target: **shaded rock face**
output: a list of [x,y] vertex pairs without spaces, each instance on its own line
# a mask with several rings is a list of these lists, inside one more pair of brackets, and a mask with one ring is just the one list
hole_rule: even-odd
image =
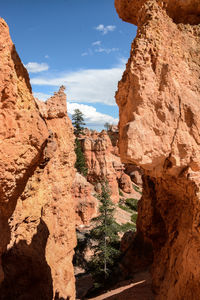
[[[119,14],[124,20],[138,25],[138,32],[131,48],[131,54],[122,79],[119,83],[116,99],[119,106],[120,118],[120,152],[123,162],[136,164],[144,169],[143,182],[143,197],[139,203],[137,227],[138,234],[152,243],[154,254],[154,260],[152,268],[153,282],[153,288],[159,300],[198,299],[200,291],[199,279],[200,273],[200,255],[199,214],[200,136],[199,132],[200,124],[200,26],[195,24],[199,24],[199,1],[163,1],[164,5],[160,5],[159,1],[137,1],[115,0],[115,4]],[[191,20],[190,16],[192,7],[196,7]],[[179,15],[178,4],[182,7]],[[189,24],[176,24],[180,22]]]
[[142,173],[143,175],[142,169],[137,166],[138,165],[132,164],[125,164],[125,173],[128,174],[133,182],[142,187],[143,182],[142,181]]
[[75,293],[72,261],[73,249],[76,243],[75,232],[75,217],[70,190],[74,175],[73,167],[75,159],[73,148],[73,131],[71,123],[66,113],[66,97],[62,88],[45,103],[36,103],[32,95],[29,77],[18,56],[9,35],[9,30],[4,20],[0,19],[0,59],[1,63],[0,84],[0,133],[1,137],[0,158],[0,230],[1,234],[0,243],[0,253],[3,257],[0,272],[0,299],[75,299]]

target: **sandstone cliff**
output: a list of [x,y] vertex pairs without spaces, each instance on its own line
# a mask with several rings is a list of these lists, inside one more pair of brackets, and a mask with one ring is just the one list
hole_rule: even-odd
[[87,181],[86,178],[77,172],[72,186],[72,195],[74,199],[75,208],[76,224],[77,226],[82,225],[90,225],[91,221],[92,218],[97,216],[98,210],[98,201],[96,197],[95,196],[96,192],[94,190],[94,186]]
[[84,135],[81,138],[82,147],[83,151],[85,157],[88,170],[87,180],[94,185],[97,192],[99,192],[99,185],[101,181],[107,179],[111,192],[111,198],[114,203],[117,203],[119,200],[119,188],[121,188],[123,192],[128,193],[134,193],[134,190],[132,186],[132,182],[129,176],[124,173],[124,167],[119,156],[117,143],[118,141],[118,131],[115,129],[108,132],[104,130],[99,133],[86,130]]
[[199,1],[192,0],[186,1],[177,0],[153,1],[115,0],[116,8],[121,18],[138,26],[137,36],[133,42],[129,59],[122,79],[119,84],[116,100],[119,106],[120,118],[120,152],[123,162],[136,164],[144,169],[143,197],[140,202],[137,229],[139,235],[143,237],[145,241],[151,241],[154,253],[154,260],[152,269],[153,281],[153,288],[159,300],[182,300],[199,300],[200,288],[199,282],[200,272],[200,253],[199,216],[200,206],[199,202],[200,150],[200,119],[199,115],[200,107],[200,34],[199,17],[200,5]]
[[66,99],[62,86],[59,91],[45,103],[36,103],[32,95],[28,74],[20,60],[9,35],[9,30],[4,20],[0,19],[0,59],[1,63],[0,84],[0,133],[1,137],[0,160],[0,191],[1,195],[0,206],[0,228],[1,232],[0,243],[0,253],[2,257],[2,263],[0,271],[0,299],[57,299],[61,298],[68,299],[75,299],[75,293],[72,261],[73,251],[76,241],[75,237],[74,214],[72,199],[70,191],[74,173],[73,131],[71,123],[66,113]]
[[[111,200],[117,205],[120,199],[133,198],[137,199],[140,198],[140,192],[134,189],[134,183],[141,183],[141,170],[132,165],[130,166],[124,166],[121,162],[119,155],[118,142],[118,128],[114,125],[108,132],[104,130],[100,132],[93,131],[85,128],[84,133],[80,138],[83,153],[85,157],[85,161],[88,172],[87,179],[77,172],[72,187],[72,194],[74,199],[76,218],[76,224],[80,229],[83,225],[90,226],[92,218],[97,216],[99,202],[96,197],[97,194],[101,192],[101,181],[108,180],[111,193]],[[128,174],[124,173],[126,168]],[[117,213],[117,217],[119,220],[119,213]],[[123,215],[120,219],[124,219]]]

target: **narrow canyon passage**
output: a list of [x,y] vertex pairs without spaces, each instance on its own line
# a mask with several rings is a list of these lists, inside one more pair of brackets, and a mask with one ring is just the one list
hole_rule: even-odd
[[[35,52],[34,59],[22,52],[21,60],[11,39],[8,24],[0,17],[0,235],[0,300],[71,300],[89,298],[105,289],[103,294],[89,299],[98,300],[199,300],[200,288],[200,89],[200,0],[114,0],[118,15],[107,14],[108,1],[92,1],[82,9],[72,1],[69,10],[53,2],[48,4],[48,20],[43,17],[47,14],[47,5],[34,6],[37,12],[37,23],[31,9],[24,6],[19,17],[17,12],[21,4],[11,5],[13,10],[8,23],[18,17],[16,25],[21,30],[19,41],[24,41],[24,49]],[[124,45],[133,33],[133,39],[128,60],[123,74],[124,55],[129,55]],[[114,92],[120,79],[115,97],[119,108],[119,124],[114,103]],[[90,8],[95,3],[101,3],[101,22],[98,9],[93,12]],[[32,12],[33,24],[23,22],[24,32],[20,22],[30,18],[28,11]],[[80,290],[75,290],[75,278],[83,280]],[[44,102],[34,97],[30,81],[33,85],[35,94],[46,97]],[[59,32],[57,25],[61,19],[63,23],[67,19],[68,25],[62,25]],[[58,66],[53,59],[53,54],[58,50]],[[90,129],[85,128],[83,114],[87,123],[95,126]],[[67,93],[71,98],[67,101],[63,84],[67,84]],[[135,30],[122,26],[120,18]],[[81,121],[76,128],[74,113]],[[65,46],[56,39],[59,34]],[[73,55],[66,59],[66,50]],[[87,36],[84,26],[92,35]],[[61,1],[63,5],[68,5],[68,1]],[[35,26],[41,19],[46,21]],[[115,47],[111,35],[115,36]],[[68,69],[64,69],[65,58]],[[85,290],[85,278],[88,285]],[[37,44],[32,37],[37,37]],[[43,86],[43,93],[38,93]]]

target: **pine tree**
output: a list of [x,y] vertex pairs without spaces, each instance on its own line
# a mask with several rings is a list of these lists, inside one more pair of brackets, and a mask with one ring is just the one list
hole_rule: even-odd
[[74,114],[72,116],[72,123],[74,127],[74,133],[76,137],[79,137],[81,133],[83,133],[84,126],[83,128],[84,124],[85,125],[84,121],[83,114],[79,109],[75,109],[74,112]]
[[107,278],[110,274],[112,270],[114,263],[119,255],[119,251],[116,247],[116,245],[119,241],[118,230],[119,232],[119,225],[115,222],[114,217],[114,209],[115,211],[114,205],[111,201],[110,197],[110,193],[107,183],[102,184],[102,191],[98,198],[100,202],[99,211],[99,215],[91,220],[95,223],[95,227],[91,230],[90,237],[93,241],[93,246],[94,254],[90,262],[89,266],[95,279],[96,283],[102,283],[102,280]]
[[75,140],[75,148],[76,158],[75,167],[79,173],[86,177],[87,175],[88,170],[86,166],[84,154],[83,154],[80,141],[79,141],[77,137]]
[[110,123],[106,122],[104,125],[104,127],[106,130],[107,131],[111,129],[112,125]]
[[79,109],[75,109],[74,112],[74,114],[72,116],[72,123],[74,126],[74,133],[76,137],[75,142],[75,148],[76,158],[75,167],[79,173],[86,177],[87,175],[87,171],[88,171],[86,166],[85,159],[81,146],[80,140],[78,139],[80,135],[81,134],[82,134],[84,129],[83,125],[85,125],[84,121],[83,114]]

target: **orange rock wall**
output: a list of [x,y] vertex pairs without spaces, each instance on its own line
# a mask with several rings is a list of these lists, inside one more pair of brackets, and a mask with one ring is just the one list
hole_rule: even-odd
[[77,172],[72,186],[72,194],[74,199],[75,207],[76,224],[77,226],[82,225],[90,225],[91,221],[92,218],[97,216],[98,210],[98,201],[96,197],[95,196],[96,192],[94,190],[94,186],[87,181],[86,178]]
[[[187,24],[187,23],[195,25],[200,23],[200,4],[199,0],[156,0],[156,3],[167,12],[168,15],[177,23],[183,23]],[[143,5],[149,1],[147,0],[115,0],[115,6],[117,11],[119,15],[124,21],[137,25],[139,24],[138,14]]]
[[[141,1],[115,0],[116,7],[119,14],[124,20],[138,25],[137,35],[132,45],[130,56],[122,79],[119,83],[116,99],[119,106],[120,120],[120,153],[123,162],[136,164],[144,169],[143,197],[139,204],[139,211],[137,225],[137,230],[139,235],[152,242],[154,254],[154,260],[152,268],[153,288],[159,300],[199,299],[200,289],[199,281],[200,269],[199,207],[200,143],[200,116],[200,28],[198,19],[199,18],[198,9],[193,11],[194,15],[192,21],[188,16],[190,12],[189,6],[178,19],[171,14],[172,10],[178,13],[179,1],[164,1],[162,6],[159,1]],[[196,4],[196,9],[199,4],[194,1],[185,1],[192,6]],[[176,24],[181,21],[188,24]]]
[[119,157],[115,155],[115,150],[113,147],[109,136],[105,130],[100,133],[95,133],[91,135],[89,131],[88,134],[83,136],[81,140],[83,152],[84,153],[88,170],[87,180],[93,184],[96,184],[101,181],[107,179],[108,181],[111,192],[111,198],[116,204],[119,200],[119,196],[118,179],[122,174],[124,169]]
[[1,63],[0,82],[0,133],[1,137],[0,158],[0,229],[1,233],[0,244],[0,253],[2,257],[2,263],[0,271],[0,277],[1,285],[0,289],[1,299],[54,299],[64,298],[75,299],[75,293],[73,269],[72,263],[73,249],[76,243],[75,232],[75,217],[72,199],[70,192],[74,174],[73,166],[75,159],[73,148],[74,137],[71,123],[66,113],[66,97],[63,91],[63,87],[45,103],[36,103],[32,95],[28,75],[19,58],[9,35],[9,30],[4,20],[0,19],[0,59]]

